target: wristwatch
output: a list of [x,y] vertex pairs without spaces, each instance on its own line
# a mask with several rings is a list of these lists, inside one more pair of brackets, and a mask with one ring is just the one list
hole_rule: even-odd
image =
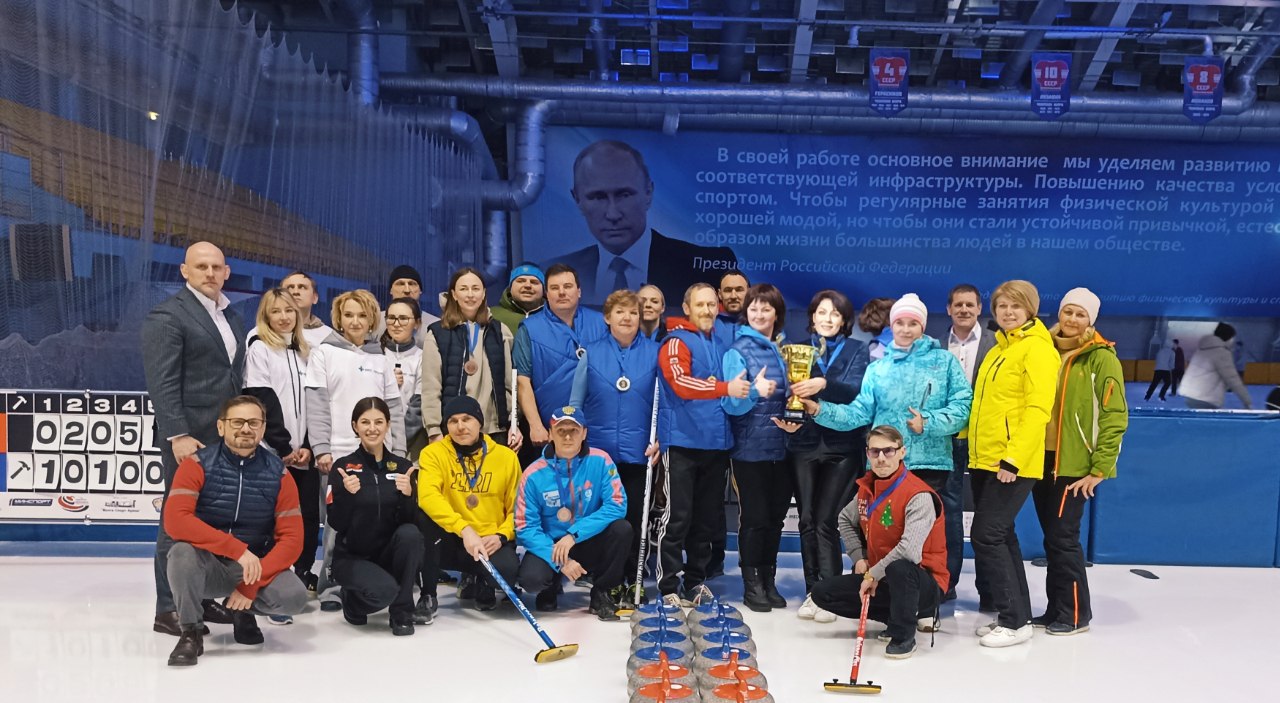
[[869,571],[864,573],[864,576],[863,581],[867,581],[868,582],[877,580],[872,576]]

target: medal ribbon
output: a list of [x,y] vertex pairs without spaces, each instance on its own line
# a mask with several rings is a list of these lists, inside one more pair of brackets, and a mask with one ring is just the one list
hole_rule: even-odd
[[841,338],[841,341],[834,348],[828,345],[829,354],[824,359],[821,355],[816,360],[825,377],[827,374],[830,363],[837,358],[848,338]]
[[473,472],[468,472],[467,467],[466,459],[459,451],[457,454],[457,459],[464,474],[468,481],[471,491],[474,492],[479,479],[482,473],[483,466],[487,456],[487,443],[484,443],[482,435],[481,439],[482,443],[481,447],[482,451],[481,459]]
[[865,517],[869,520],[871,515],[878,506],[894,492],[903,481],[907,473],[905,468],[901,468],[901,475],[890,485],[888,489],[881,493],[870,506],[866,509]]
[[565,459],[566,473],[568,478],[567,482],[562,481],[559,472],[554,472],[556,480],[562,508],[568,508],[573,515],[576,516],[576,498],[572,478],[572,459]]
[[[627,377],[625,365],[626,356],[631,347],[623,348],[618,344],[616,339],[611,336],[615,358],[619,366],[620,372],[619,379]],[[633,339],[632,346],[635,343]]]
[[480,338],[480,327],[478,323],[474,322],[467,322],[468,336],[468,343],[467,358],[470,359],[474,354]]

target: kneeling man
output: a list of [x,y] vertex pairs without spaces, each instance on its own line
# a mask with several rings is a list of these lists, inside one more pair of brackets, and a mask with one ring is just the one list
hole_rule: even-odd
[[608,593],[622,583],[633,531],[626,519],[627,498],[614,463],[605,451],[588,448],[585,418],[580,411],[568,405],[551,415],[551,445],[544,448],[542,456],[525,470],[517,494],[515,525],[518,541],[527,550],[519,569],[519,582],[525,590],[537,593],[536,606],[539,611],[555,611],[562,575],[573,581],[590,572],[592,579],[590,611],[603,621],[618,620],[615,604]]
[[859,618],[862,594],[871,596],[869,618],[886,623],[889,642],[884,656],[897,659],[910,657],[915,652],[915,631],[918,626],[923,633],[936,631],[936,614],[940,596],[948,587],[944,517],[940,498],[921,480],[906,470],[903,461],[905,453],[902,434],[893,427],[881,424],[867,434],[867,453],[871,471],[857,481],[858,496],[839,513],[838,528],[854,565],[854,574],[826,579],[815,586],[811,596],[818,607],[845,617]]
[[164,529],[176,542],[168,554],[167,574],[173,592],[181,630],[180,640],[168,659],[169,666],[193,666],[203,651],[203,599],[227,597],[226,607],[233,612],[234,640],[242,644],[257,645],[265,641],[253,614],[293,616],[303,611],[309,594],[291,568],[303,548],[303,529],[297,489],[279,457],[259,445],[265,432],[265,408],[255,397],[242,395],[231,398],[222,409],[216,426],[222,442],[199,450],[179,464],[163,513]]

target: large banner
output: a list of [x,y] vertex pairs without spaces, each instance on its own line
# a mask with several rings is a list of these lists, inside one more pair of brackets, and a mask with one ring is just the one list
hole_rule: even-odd
[[164,489],[160,453],[154,446],[154,410],[146,394],[117,392],[0,390],[0,522],[157,523]]
[[[564,127],[548,130],[547,185],[539,199],[522,213],[524,257],[541,264],[564,260],[580,271],[586,302],[598,305],[617,283],[653,282],[664,289],[669,303],[677,302],[689,280],[716,279],[725,268],[739,267],[754,280],[778,284],[792,305],[804,305],[815,291],[827,287],[843,290],[857,301],[914,291],[940,310],[952,285],[969,281],[987,293],[1005,279],[1027,278],[1039,286],[1046,310],[1073,286],[1088,286],[1102,297],[1109,315],[1274,316],[1280,308],[1280,212],[1275,205],[1280,188],[1280,149],[1273,145],[1160,143],[1139,141],[786,135],[686,132],[673,136],[652,132]],[[618,140],[641,156],[653,183],[650,191],[628,152],[606,145],[588,146],[605,139]]]

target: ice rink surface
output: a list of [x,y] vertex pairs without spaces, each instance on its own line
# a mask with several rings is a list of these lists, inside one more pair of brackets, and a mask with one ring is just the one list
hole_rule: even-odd
[[[441,585],[440,612],[434,624],[401,639],[390,635],[385,614],[374,615],[365,628],[350,627],[338,613],[321,613],[315,602],[289,626],[270,626],[260,617],[267,644],[251,648],[233,643],[230,626],[213,625],[198,667],[173,669],[164,663],[177,638],[152,633],[153,593],[151,560],[133,557],[0,556],[0,698],[5,701],[217,703],[271,701],[330,703],[387,700],[538,703],[625,703],[629,628],[625,623],[603,623],[586,614],[587,590],[568,586],[559,611],[540,618],[556,643],[579,642],[578,657],[539,666],[532,661],[541,641],[507,602],[490,614],[460,607],[451,588]],[[885,688],[879,699],[903,701],[1132,701],[1139,703],[1270,698],[1279,649],[1269,622],[1280,587],[1280,570],[1146,566],[1159,580],[1134,575],[1129,566],[1099,565],[1089,569],[1095,615],[1091,632],[1071,637],[1050,637],[1039,631],[1030,643],[1000,651],[980,648],[972,631],[991,617],[977,613],[971,561],[967,561],[958,600],[944,606],[943,628],[931,649],[922,633],[913,659],[885,661],[882,644],[868,637],[863,674]],[[776,700],[790,703],[850,698],[822,691],[823,680],[847,677],[856,622],[844,619],[825,625],[795,618],[802,585],[797,554],[784,555],[778,581],[790,607],[767,614],[744,613],[759,647],[759,662]],[[709,582],[732,603],[741,595],[740,580],[733,574]],[[1037,615],[1043,608],[1044,569],[1027,565]]]

